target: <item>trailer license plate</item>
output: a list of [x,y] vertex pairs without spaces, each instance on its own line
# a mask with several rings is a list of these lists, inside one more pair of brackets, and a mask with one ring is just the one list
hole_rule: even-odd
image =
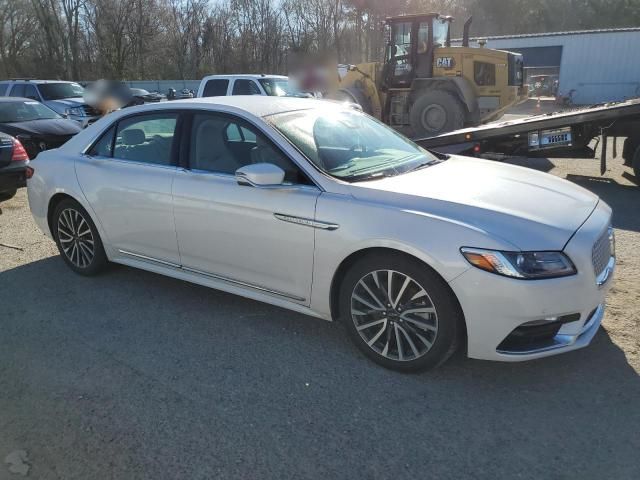
[[570,146],[572,143],[572,136],[571,127],[566,127],[566,128],[550,130],[544,130],[539,132],[529,134],[529,145],[531,149],[541,149],[554,148],[564,146]]

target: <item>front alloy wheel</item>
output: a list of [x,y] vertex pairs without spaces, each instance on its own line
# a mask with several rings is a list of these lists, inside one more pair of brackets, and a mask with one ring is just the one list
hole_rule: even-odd
[[433,302],[424,288],[410,276],[393,270],[379,270],[367,274],[356,284],[351,296],[351,317],[360,336],[373,351],[388,359],[398,361],[409,361],[418,359],[427,353],[434,344],[438,331],[438,316]]
[[366,356],[385,367],[407,372],[426,370],[437,366],[446,361],[457,348],[458,336],[464,324],[462,312],[455,296],[444,280],[433,270],[418,260],[403,254],[390,252],[386,253],[372,253],[358,260],[346,273],[341,283],[339,305],[340,314],[352,340]]

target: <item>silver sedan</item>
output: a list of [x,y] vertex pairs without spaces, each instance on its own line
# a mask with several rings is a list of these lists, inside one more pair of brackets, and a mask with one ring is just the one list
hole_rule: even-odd
[[304,99],[240,96],[189,100],[136,107],[108,115],[56,150],[44,152],[31,164],[28,191],[32,213],[41,230],[56,242],[64,262],[78,274],[95,275],[113,261],[259,300],[327,320],[342,320],[352,340],[366,355],[383,366],[404,371],[422,370],[439,365],[462,345],[470,358],[516,362],[569,351],[588,345],[600,325],[615,263],[611,209],[595,195],[569,182],[532,170],[474,159],[436,154],[425,150],[365,114],[338,103]]

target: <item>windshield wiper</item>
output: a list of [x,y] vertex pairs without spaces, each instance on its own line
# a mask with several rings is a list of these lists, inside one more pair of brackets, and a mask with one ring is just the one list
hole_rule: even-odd
[[402,173],[407,173],[422,169],[433,165],[440,162],[438,161],[440,160],[429,160],[431,161],[423,162],[409,169]]
[[378,171],[373,173],[357,175],[351,176],[343,179],[351,182],[368,181],[372,181],[395,176],[398,174],[393,174],[388,170],[386,171]]

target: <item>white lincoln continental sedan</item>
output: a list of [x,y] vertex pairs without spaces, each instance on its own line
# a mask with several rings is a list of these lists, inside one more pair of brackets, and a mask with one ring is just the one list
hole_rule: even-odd
[[529,169],[468,158],[435,154],[425,150],[365,114],[341,104],[309,99],[238,96],[176,101],[121,110],[103,118],[58,149],[41,153],[30,165],[29,204],[38,226],[56,242],[64,262],[78,274],[95,275],[111,262],[132,266],[255,299],[324,319],[343,321],[352,340],[368,357],[386,367],[407,371],[424,370],[441,364],[460,346],[472,358],[503,361],[530,360],[586,347],[600,326],[615,264],[611,209],[593,194],[567,181]]

